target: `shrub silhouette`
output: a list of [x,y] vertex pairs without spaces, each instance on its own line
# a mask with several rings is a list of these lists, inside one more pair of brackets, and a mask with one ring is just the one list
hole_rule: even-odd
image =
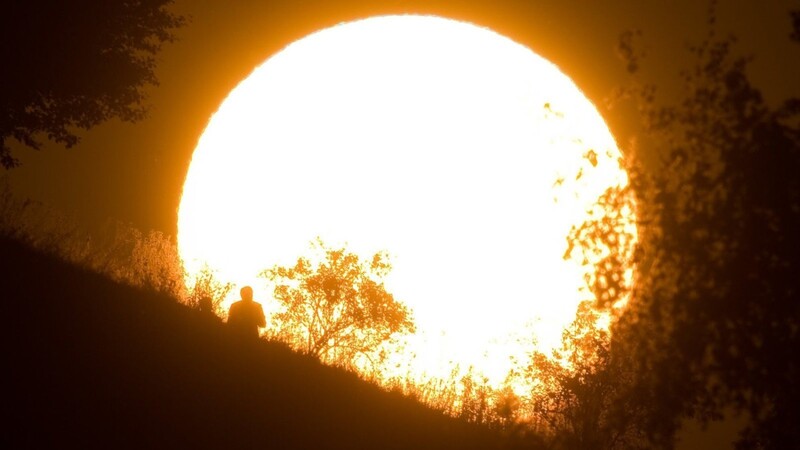
[[318,260],[314,262],[309,257],[300,257],[293,267],[275,267],[263,272],[261,276],[274,283],[274,296],[283,308],[273,316],[273,332],[276,337],[289,343],[295,348],[318,357],[323,361],[353,367],[359,358],[374,358],[379,347],[397,334],[413,332],[414,328],[410,312],[386,290],[382,280],[391,268],[384,254],[376,253],[368,263],[344,248],[329,249],[321,240],[317,240],[312,247]]

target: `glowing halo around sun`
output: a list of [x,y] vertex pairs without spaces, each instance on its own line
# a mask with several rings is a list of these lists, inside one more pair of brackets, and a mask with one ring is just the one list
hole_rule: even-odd
[[178,223],[180,253],[191,274],[204,263],[218,270],[222,279],[255,286],[257,299],[269,310],[272,305],[270,289],[257,273],[276,264],[292,264],[317,236],[332,245],[343,245],[364,256],[386,249],[394,266],[386,285],[396,298],[412,307],[419,332],[411,345],[418,370],[434,374],[449,364],[472,365],[494,380],[507,374],[510,358],[530,351],[513,340],[533,332],[542,349],[552,348],[574,317],[586,268],[563,258],[570,228],[586,219],[586,212],[606,188],[627,183],[615,141],[596,109],[565,74],[529,49],[487,29],[442,18],[422,16],[385,16],[347,23],[312,34],[268,59],[230,93],[208,124],[194,152],[183,190]]

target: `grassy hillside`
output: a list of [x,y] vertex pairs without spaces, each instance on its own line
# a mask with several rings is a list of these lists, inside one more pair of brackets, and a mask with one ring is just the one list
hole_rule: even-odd
[[398,395],[386,393],[348,373],[322,365],[274,343],[237,341],[220,322],[203,317],[170,299],[117,284],[0,237],[0,295],[5,315],[2,340],[5,378],[4,419],[0,444],[5,448],[124,447],[321,449],[325,448],[372,449],[500,448],[502,442],[495,433],[446,417]]

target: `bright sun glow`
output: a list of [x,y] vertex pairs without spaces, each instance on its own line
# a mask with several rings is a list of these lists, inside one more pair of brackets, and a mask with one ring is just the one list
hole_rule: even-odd
[[195,151],[184,187],[179,216],[180,253],[191,271],[206,263],[219,270],[222,279],[255,286],[257,298],[268,310],[272,301],[267,284],[256,274],[277,263],[292,264],[318,235],[330,245],[344,244],[363,257],[386,249],[393,265],[386,288],[413,309],[418,332],[408,351],[416,353],[415,370],[447,376],[450,362],[475,367],[495,381],[508,373],[510,356],[520,357],[528,350],[514,340],[533,333],[544,350],[558,344],[562,328],[574,319],[585,267],[563,259],[570,227],[583,221],[589,208],[608,187],[627,182],[616,144],[599,113],[565,74],[529,49],[491,31],[468,24],[434,17],[388,16],[348,23],[315,33],[287,47],[260,66],[231,93],[211,119]]

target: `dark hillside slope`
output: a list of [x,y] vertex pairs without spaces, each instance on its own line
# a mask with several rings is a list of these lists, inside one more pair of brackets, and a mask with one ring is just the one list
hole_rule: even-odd
[[2,335],[4,384],[2,433],[0,443],[3,448],[165,448],[263,448],[282,449],[365,448],[374,449],[497,448],[500,440],[494,433],[446,417],[398,395],[389,394],[342,371],[320,365],[315,360],[295,354],[277,344],[262,342],[243,343],[230,336],[222,323],[204,318],[167,298],[125,287],[0,237],[0,295],[5,322]]

